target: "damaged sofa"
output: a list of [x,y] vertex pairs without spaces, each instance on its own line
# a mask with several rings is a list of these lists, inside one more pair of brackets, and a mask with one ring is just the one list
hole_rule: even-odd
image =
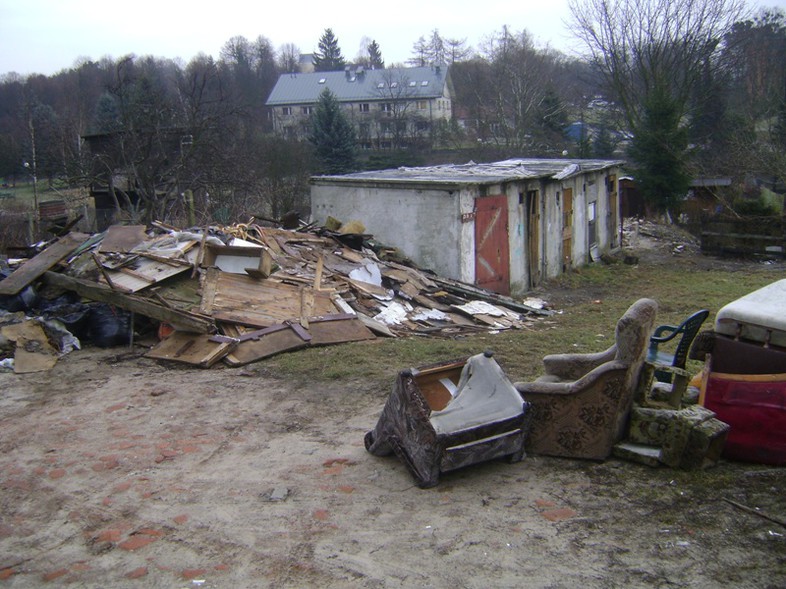
[[404,464],[421,488],[437,486],[441,473],[500,457],[516,462],[522,459],[529,426],[528,403],[522,399],[489,351],[466,359],[401,371],[375,428],[367,433],[364,440],[366,449],[376,456],[396,455]]

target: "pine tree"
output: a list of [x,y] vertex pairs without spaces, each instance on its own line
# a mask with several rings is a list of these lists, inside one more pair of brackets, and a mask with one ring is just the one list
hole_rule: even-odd
[[319,51],[314,54],[313,61],[314,68],[316,72],[329,71],[337,71],[343,69],[346,64],[345,60],[338,45],[338,40],[335,36],[331,28],[327,28],[320,39],[318,45]]
[[378,44],[374,39],[367,47],[369,59],[369,64],[372,69],[384,69],[384,61]]
[[311,121],[311,130],[309,138],[315,149],[315,153],[322,172],[328,174],[340,174],[354,171],[356,166],[356,137],[354,128],[342,110],[338,101],[333,93],[326,87],[321,93]]

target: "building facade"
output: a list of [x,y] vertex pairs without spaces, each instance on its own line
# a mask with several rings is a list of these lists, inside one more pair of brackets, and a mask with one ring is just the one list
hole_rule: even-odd
[[621,161],[611,160],[514,159],[488,164],[447,165],[422,168],[402,168],[337,176],[312,177],[311,208],[314,220],[323,224],[329,215],[342,221],[359,220],[379,242],[396,247],[422,267],[431,269],[442,275],[504,294],[521,295],[541,282],[594,260],[620,244],[618,180]]
[[303,139],[308,135],[310,117],[313,113],[321,93],[326,87],[334,94],[356,129],[359,144],[362,148],[379,149],[407,147],[430,141],[436,126],[452,119],[452,99],[453,93],[448,66],[439,66],[408,68],[367,69],[362,66],[348,66],[344,71],[282,74],[279,78],[266,103],[275,133],[285,137]]

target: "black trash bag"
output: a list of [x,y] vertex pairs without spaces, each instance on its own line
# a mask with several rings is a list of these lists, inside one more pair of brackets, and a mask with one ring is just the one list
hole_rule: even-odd
[[85,340],[89,339],[90,320],[91,308],[86,305],[78,302],[69,304],[62,304],[55,306],[49,306],[41,312],[41,316],[48,320],[57,320],[72,334],[80,340]]
[[[36,306],[38,297],[36,292],[32,286],[27,286],[22,291],[15,295],[0,295],[0,309],[10,312],[27,311]],[[12,273],[10,269],[4,268],[0,268],[0,281],[6,278]]]
[[105,304],[98,304],[91,307],[88,322],[89,332],[88,339],[94,344],[100,347],[109,347],[127,345],[132,341],[132,314],[122,309]]

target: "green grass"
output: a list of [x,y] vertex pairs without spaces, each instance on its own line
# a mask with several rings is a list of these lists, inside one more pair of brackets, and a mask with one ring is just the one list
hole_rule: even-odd
[[654,298],[659,304],[658,324],[678,324],[690,314],[702,308],[710,309],[710,316],[703,328],[710,328],[718,309],[739,297],[783,277],[783,271],[753,263],[742,271],[702,270],[675,260],[675,265],[595,265],[581,269],[548,284],[540,294],[561,312],[551,317],[537,319],[531,329],[505,331],[497,334],[480,333],[452,339],[414,336],[309,349],[268,359],[265,366],[270,372],[293,382],[302,382],[361,381],[376,389],[387,391],[399,370],[470,355],[490,349],[511,380],[529,380],[541,374],[541,358],[548,353],[602,351],[612,344],[617,320],[631,304],[641,297]]

